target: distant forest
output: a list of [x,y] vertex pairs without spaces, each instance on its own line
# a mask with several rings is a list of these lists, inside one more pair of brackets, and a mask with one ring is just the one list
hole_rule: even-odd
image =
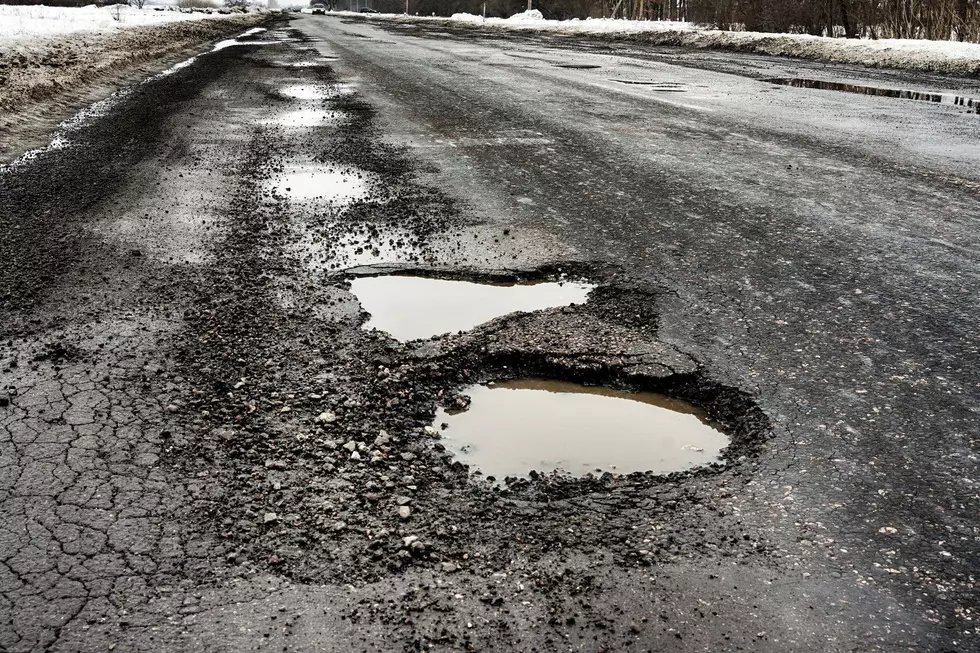
[[[889,38],[916,38],[980,42],[980,0],[532,0],[534,8],[540,10],[546,18],[561,19],[603,17],[656,20],[684,20],[720,29],[796,33],[840,37]],[[450,16],[455,13],[483,14],[506,17],[527,9],[525,0],[407,0],[410,14]],[[385,12],[401,13],[405,11],[405,0],[318,0],[337,9],[355,9],[367,6]],[[44,4],[63,6],[80,6],[92,4],[94,0],[40,0]],[[0,0],[0,4],[38,4],[39,0]],[[291,4],[289,0],[279,0],[280,7]]]

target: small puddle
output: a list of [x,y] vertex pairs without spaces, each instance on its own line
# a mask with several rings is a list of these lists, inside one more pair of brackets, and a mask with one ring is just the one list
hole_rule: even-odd
[[633,85],[641,85],[646,86],[653,90],[664,92],[686,92],[687,89],[678,83],[670,82],[662,82],[643,80],[636,80],[614,79],[612,81],[624,84]]
[[968,110],[968,113],[980,113],[980,98],[975,98],[953,94],[884,88],[862,85],[801,78],[772,78],[764,81],[772,84],[791,87],[824,90],[884,97],[904,99],[960,106]]
[[328,86],[305,84],[295,84],[286,86],[278,89],[279,95],[286,98],[300,100],[322,100],[330,98],[337,98],[353,94],[354,90],[352,85],[344,83],[333,83]]
[[330,62],[338,60],[338,57],[330,56],[320,56],[313,60],[289,61],[275,61],[274,65],[287,68],[307,68],[318,67]]
[[539,282],[500,284],[484,284],[471,282],[396,275],[356,278],[351,281],[352,291],[362,306],[372,316],[363,328],[383,330],[402,342],[467,330],[501,316],[520,311],[526,312],[585,302],[588,294],[595,286],[581,282]]
[[601,67],[600,65],[590,64],[556,64],[556,67],[560,68],[569,69],[578,69],[582,70],[597,69]]
[[599,471],[616,473],[649,472],[661,474],[686,470],[718,461],[721,450],[729,444],[729,438],[711,425],[704,412],[685,402],[654,393],[633,393],[552,380],[530,379],[472,386],[464,392],[471,397],[471,405],[463,412],[438,411],[434,427],[442,433],[444,445],[461,461],[496,479],[526,475],[529,471],[548,472],[558,470],[576,476]]
[[298,168],[287,168],[285,172],[273,176],[267,183],[267,189],[279,196],[295,201],[322,201],[336,206],[345,205],[368,196],[371,186],[369,174],[350,166],[335,166],[331,167],[311,166]]
[[284,87],[279,91],[282,96],[294,99],[307,100],[320,100],[325,99],[331,95],[328,91],[321,87],[305,84],[296,84]]
[[345,117],[343,113],[339,112],[308,108],[289,111],[277,117],[263,120],[261,124],[288,127],[310,127],[328,125],[338,126],[344,123]]

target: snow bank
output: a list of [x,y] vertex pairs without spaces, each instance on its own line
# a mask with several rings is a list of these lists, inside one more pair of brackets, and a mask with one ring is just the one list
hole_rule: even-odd
[[532,9],[511,16],[505,20],[509,23],[539,23],[544,20],[543,14],[538,10]]
[[[250,28],[266,19],[266,14],[257,12],[212,16],[204,15],[208,20],[174,20],[133,26],[129,29],[82,28],[60,33],[52,29],[20,38],[9,38],[10,31],[5,20],[6,10],[22,8],[0,6],[0,25],[8,29],[0,39],[0,162],[47,139],[48,133],[62,117],[111,93],[122,76],[153,74],[162,66],[161,61]],[[187,63],[167,69],[172,73]]]
[[572,37],[583,35],[610,40],[631,41],[656,45],[669,45],[701,49],[731,50],[759,54],[879,67],[938,72],[976,76],[980,75],[980,44],[941,41],[886,39],[836,39],[805,35],[711,30],[690,23],[665,21],[636,21],[616,19],[546,20],[536,9],[506,18],[484,18],[470,14],[455,14],[451,18],[411,16],[392,14],[371,15],[369,19],[405,22],[433,22],[448,25],[469,25],[476,29],[495,30],[518,30],[526,32],[546,32],[554,35]]
[[42,37],[49,37],[81,32],[107,32],[139,26],[151,26],[176,22],[223,18],[231,14],[158,10],[148,7],[141,9],[124,5],[97,7],[93,5],[82,7],[16,6],[0,5],[0,43]]

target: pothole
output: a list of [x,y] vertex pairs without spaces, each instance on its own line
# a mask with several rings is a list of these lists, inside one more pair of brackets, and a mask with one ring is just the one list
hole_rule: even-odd
[[276,195],[295,201],[319,201],[336,206],[345,205],[368,196],[372,185],[369,174],[353,166],[331,166],[289,167],[283,174],[274,175],[267,183],[268,189]]
[[338,60],[338,57],[332,56],[322,56],[311,60],[291,61],[273,61],[274,65],[287,68],[308,68],[319,67],[327,63]]
[[560,68],[569,69],[578,69],[582,70],[597,69],[601,67],[600,65],[592,64],[556,64],[556,67]]
[[508,283],[486,283],[397,275],[355,278],[351,281],[352,291],[362,306],[371,316],[363,328],[383,330],[402,342],[467,330],[501,316],[520,311],[533,311],[585,302],[594,285],[573,281]]
[[614,82],[630,85],[640,85],[645,86],[653,90],[664,92],[686,92],[687,89],[681,84],[673,82],[663,82],[644,80],[613,79]]
[[341,112],[310,108],[287,111],[279,116],[263,120],[261,124],[288,127],[309,127],[330,125],[335,126],[342,125],[346,120],[345,114]]
[[320,100],[325,99],[331,96],[330,91],[322,86],[306,84],[294,84],[280,88],[279,94],[286,98],[305,100]]
[[354,88],[350,84],[342,83],[332,83],[328,86],[311,84],[293,84],[282,87],[275,91],[275,95],[281,98],[297,100],[321,100],[338,98],[350,95],[354,93]]
[[883,97],[904,99],[952,105],[966,108],[968,113],[980,113],[980,98],[945,93],[886,88],[830,81],[801,78],[774,78],[763,80],[769,83],[791,87],[833,91]]
[[472,386],[463,392],[471,398],[470,406],[461,412],[438,411],[434,427],[442,433],[444,447],[456,454],[457,460],[497,479],[526,475],[531,471],[564,473],[575,476],[608,471],[617,474],[648,472],[659,474],[684,471],[719,461],[721,450],[729,445],[729,438],[712,425],[703,411],[686,402],[650,392],[633,393],[554,380],[526,379]]

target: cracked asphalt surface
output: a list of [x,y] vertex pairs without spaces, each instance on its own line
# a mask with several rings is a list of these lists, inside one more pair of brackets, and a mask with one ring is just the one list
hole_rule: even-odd
[[[954,107],[772,86],[766,77],[815,77],[967,90],[970,80],[631,46],[304,17],[209,54],[114,99],[66,135],[67,141],[0,170],[0,651],[382,651],[535,650],[969,651],[977,648],[977,452],[978,118]],[[733,439],[721,465],[668,476],[598,474],[578,480],[538,474],[494,486],[451,458],[430,426],[437,407],[466,406],[460,390],[476,381],[541,376],[663,392],[703,406]],[[406,343],[360,328],[367,318],[350,291],[349,275],[393,272],[496,281],[573,277],[598,285],[585,304],[503,317],[469,332]],[[310,172],[330,194],[302,192],[302,175]]]

